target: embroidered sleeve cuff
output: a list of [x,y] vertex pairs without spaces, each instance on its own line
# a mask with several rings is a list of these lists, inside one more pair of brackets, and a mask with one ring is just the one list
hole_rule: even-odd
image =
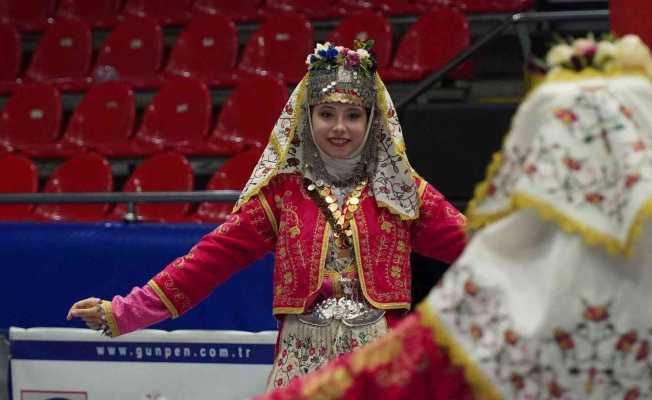
[[112,306],[111,302],[109,301],[102,300],[100,305],[104,314],[106,321],[106,327],[108,328],[103,333],[110,337],[116,337],[120,335],[120,332],[113,313]]
[[152,280],[148,281],[148,286],[152,288],[170,313],[173,319],[179,318],[179,313],[177,309],[167,296],[156,282]]

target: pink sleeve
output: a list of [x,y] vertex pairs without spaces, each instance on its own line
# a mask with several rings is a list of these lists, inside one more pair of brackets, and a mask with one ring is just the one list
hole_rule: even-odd
[[142,288],[138,287],[134,287],[129,295],[125,297],[119,296],[115,296],[111,303],[111,310],[120,335],[144,328],[171,317],[169,312],[164,304],[154,290],[147,285]]

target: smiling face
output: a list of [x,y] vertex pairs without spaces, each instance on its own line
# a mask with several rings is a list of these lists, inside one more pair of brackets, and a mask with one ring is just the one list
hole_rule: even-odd
[[357,105],[340,103],[323,103],[313,107],[311,115],[314,140],[320,149],[332,158],[347,158],[357,150],[362,144],[367,126],[367,114],[365,108]]

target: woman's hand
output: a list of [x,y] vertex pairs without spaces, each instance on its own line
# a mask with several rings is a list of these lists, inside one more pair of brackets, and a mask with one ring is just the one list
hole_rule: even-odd
[[102,300],[94,297],[91,297],[74,303],[67,314],[67,320],[71,320],[76,317],[83,320],[89,328],[96,330],[102,329],[105,324],[105,317],[101,305]]

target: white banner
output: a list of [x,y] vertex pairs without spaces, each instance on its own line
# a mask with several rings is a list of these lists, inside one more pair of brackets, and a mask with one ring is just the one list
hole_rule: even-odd
[[243,399],[263,392],[273,359],[274,347],[277,331],[255,333],[232,331],[167,331],[149,330],[132,333],[116,339],[106,338],[91,330],[55,328],[10,328],[11,354],[11,376],[13,400],[166,400]]

